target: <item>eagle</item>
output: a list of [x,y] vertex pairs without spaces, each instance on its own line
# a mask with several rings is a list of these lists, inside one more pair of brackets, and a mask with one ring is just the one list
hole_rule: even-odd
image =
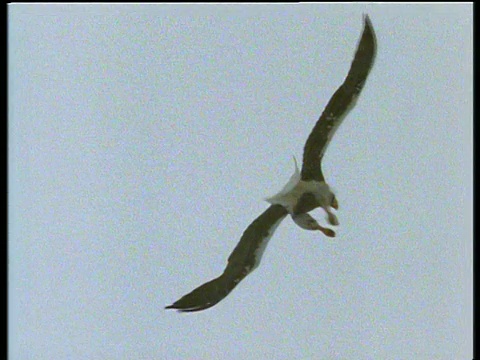
[[271,205],[247,227],[233,251],[228,258],[227,265],[223,273],[218,277],[200,286],[164,309],[175,309],[181,312],[193,312],[207,309],[215,305],[223,299],[249,274],[258,267],[267,244],[278,226],[286,216],[290,215],[294,222],[303,229],[320,231],[328,237],[335,237],[335,232],[331,229],[320,225],[308,212],[320,207],[326,212],[328,223],[334,226],[340,224],[333,210],[338,210],[338,200],[326,182],[321,167],[321,163],[326,150],[334,134],[346,116],[356,103],[374,63],[377,48],[375,32],[368,15],[364,15],[364,27],[349,71],[342,85],[336,90],[311,132],[304,146],[302,167],[300,171],[295,159],[295,171],[288,182],[280,192],[274,196],[266,199]]

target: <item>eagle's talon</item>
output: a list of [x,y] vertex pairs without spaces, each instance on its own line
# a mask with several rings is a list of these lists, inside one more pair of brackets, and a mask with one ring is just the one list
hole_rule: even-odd
[[332,238],[336,236],[335,232],[332,229],[320,227],[319,228],[318,230],[322,231],[327,237],[332,237]]
[[328,220],[329,224],[333,225],[334,226],[338,226],[339,224],[338,217],[337,219],[336,215],[329,211],[328,212]]

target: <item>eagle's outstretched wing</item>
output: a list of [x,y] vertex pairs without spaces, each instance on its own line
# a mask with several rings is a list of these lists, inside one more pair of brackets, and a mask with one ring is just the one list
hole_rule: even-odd
[[321,161],[326,149],[336,130],[350,110],[352,109],[359,95],[363,88],[368,75],[373,65],[376,53],[376,38],[374,30],[368,15],[364,15],[364,29],[360,40],[349,72],[344,82],[337,90],[331,98],[321,116],[315,125],[305,144],[303,158],[303,162],[301,174],[302,180],[307,181],[312,180],[325,181],[321,169]]
[[171,305],[166,307],[166,309],[176,309],[183,312],[189,312],[203,310],[213,306],[223,299],[233,290],[236,285],[259,265],[262,255],[269,240],[280,223],[288,213],[286,209],[280,205],[272,205],[252,222],[244,232],[239,242],[231,254],[228,259],[228,263],[222,275],[200,286]]

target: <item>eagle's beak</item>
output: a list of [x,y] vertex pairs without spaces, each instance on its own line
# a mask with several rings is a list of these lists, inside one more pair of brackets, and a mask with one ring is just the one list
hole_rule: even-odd
[[336,210],[338,210],[338,202],[336,198],[337,197],[334,197],[332,202],[331,207],[335,209]]

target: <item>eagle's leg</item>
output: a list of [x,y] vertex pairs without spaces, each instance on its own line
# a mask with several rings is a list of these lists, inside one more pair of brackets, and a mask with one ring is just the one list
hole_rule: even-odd
[[320,225],[319,224],[317,230],[321,231],[328,237],[335,237],[335,232],[331,229],[323,227]]
[[328,208],[324,208],[328,216],[327,218],[329,223],[332,225],[336,226],[340,224],[339,223],[338,219],[334,213]]

